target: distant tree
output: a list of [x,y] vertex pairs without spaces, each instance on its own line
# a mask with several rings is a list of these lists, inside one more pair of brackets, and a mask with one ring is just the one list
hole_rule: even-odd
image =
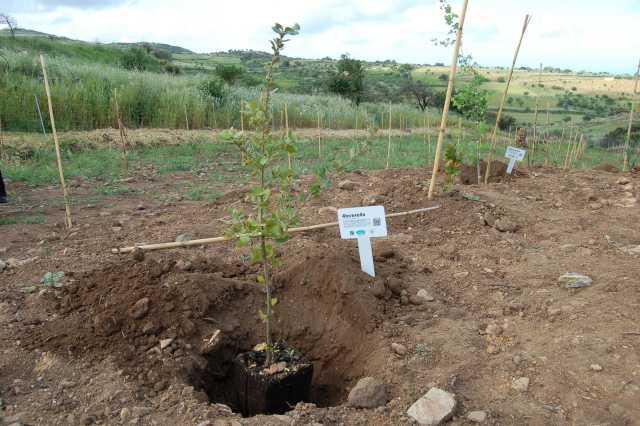
[[172,60],[172,56],[171,52],[168,51],[163,49],[155,48],[157,49],[153,49],[150,53],[151,53],[157,58],[160,60],[170,61]]
[[17,28],[17,22],[15,18],[5,13],[0,13],[0,25],[6,25],[12,37],[15,38],[15,32]]
[[351,58],[348,54],[343,54],[337,64],[337,69],[330,71],[328,83],[328,90],[339,95],[349,99],[358,106],[362,100],[364,89],[365,70],[362,61]]
[[202,82],[198,87],[202,94],[220,103],[224,100],[227,94],[227,89],[223,80],[216,76]]
[[241,66],[230,64],[217,64],[215,70],[215,74],[225,82],[230,85],[232,85],[245,73],[245,69]]
[[409,75],[405,80],[401,88],[402,93],[409,97],[413,98],[418,108],[423,111],[429,106],[433,106],[435,98],[433,90],[422,81],[416,80]]
[[453,106],[468,119],[474,122],[479,122],[484,121],[486,114],[488,104],[487,91],[480,88],[483,80],[476,75],[471,83],[461,88],[455,95],[453,99]]
[[498,78],[497,76],[496,82],[501,83],[505,83],[506,81],[505,77],[503,76],[499,76]]
[[443,81],[447,81],[449,80],[449,76],[446,74],[440,74],[438,77],[439,80]]

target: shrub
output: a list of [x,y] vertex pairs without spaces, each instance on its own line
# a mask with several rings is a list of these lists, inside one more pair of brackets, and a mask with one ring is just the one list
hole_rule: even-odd
[[147,50],[141,47],[135,46],[126,50],[120,61],[121,65],[126,69],[140,71],[159,71],[161,67],[159,61],[147,52]]
[[214,76],[214,77],[202,82],[199,87],[199,89],[204,95],[217,100],[219,102],[223,100],[226,96],[227,92],[224,81],[219,78]]

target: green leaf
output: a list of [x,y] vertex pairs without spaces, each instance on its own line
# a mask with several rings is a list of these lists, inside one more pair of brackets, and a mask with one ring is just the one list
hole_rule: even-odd
[[272,307],[277,305],[278,301],[279,300],[275,297],[271,298],[271,305]]

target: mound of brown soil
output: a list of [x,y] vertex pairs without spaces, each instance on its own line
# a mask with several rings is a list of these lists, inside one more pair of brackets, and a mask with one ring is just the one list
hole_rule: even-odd
[[[149,389],[162,390],[167,382],[176,378],[190,382],[208,394],[211,399],[234,405],[226,399],[231,361],[236,354],[247,350],[264,339],[264,327],[257,314],[264,303],[264,292],[255,282],[255,268],[240,264],[221,264],[209,259],[175,262],[162,258],[138,262],[127,260],[98,270],[72,276],[73,282],[63,288],[60,300],[50,302],[54,314],[51,320],[25,332],[24,340],[29,347],[96,360],[111,357]],[[303,257],[293,257],[274,281],[274,294],[279,299],[274,319],[275,338],[285,340],[305,354],[314,364],[314,399],[321,403],[333,403],[343,397],[345,383],[363,374],[366,368],[379,361],[370,357],[375,340],[371,336],[381,322],[384,311],[382,297],[386,292],[384,281],[398,271],[398,262],[387,261],[379,267],[379,278],[375,280],[362,272],[354,251],[328,250],[318,247]],[[218,344],[211,346],[214,336]]]
[[[467,185],[478,184],[478,174],[477,165],[474,164],[470,165],[464,163],[459,177],[461,183]],[[493,160],[491,164],[489,180],[490,183],[501,182],[507,175],[507,164],[496,160]],[[486,172],[486,161],[481,163],[480,178],[482,183]]]

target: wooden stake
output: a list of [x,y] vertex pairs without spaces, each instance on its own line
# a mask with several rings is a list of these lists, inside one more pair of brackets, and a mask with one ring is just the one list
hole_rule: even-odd
[[317,114],[317,130],[318,150],[318,157],[320,160],[322,156],[321,143],[321,124],[320,122],[321,118],[320,111],[318,111]]
[[544,165],[547,166],[549,165],[549,147],[550,139],[549,141],[550,123],[550,116],[549,114],[550,104],[551,103],[547,102],[546,119],[546,125],[544,137],[544,155],[545,159],[544,161]]
[[531,20],[531,16],[526,14],[522,30],[514,56],[512,64],[501,102],[499,108],[496,119],[496,123],[493,130],[491,147],[486,167],[486,170],[484,179],[484,183],[488,184],[490,174],[491,162],[494,160],[497,140],[495,140],[504,106],[508,93],[517,59],[525,33]]
[[529,159],[530,167],[534,162],[538,135],[537,130],[538,110],[539,104],[538,106],[539,97],[538,93],[540,89],[542,71],[543,67],[541,62],[540,66],[538,78],[538,87],[536,88],[535,107],[533,129],[533,138],[531,154],[529,155]]
[[114,96],[116,117],[121,141],[121,145],[123,160],[124,169],[126,174],[128,174],[128,165],[127,144],[127,140],[124,126],[121,117],[118,100],[117,93],[117,88],[114,88]]
[[[289,124],[288,113],[287,104],[285,104],[284,107],[285,125],[285,129],[286,139],[288,142],[289,138]],[[288,151],[287,155],[288,157],[288,170],[291,171],[292,169],[292,160],[291,155]]]
[[442,152],[442,148],[447,124],[448,114],[456,76],[458,60],[464,25],[468,4],[468,0],[464,0],[460,17],[456,39],[453,53],[447,90],[443,109],[441,122],[439,130],[434,162],[430,184],[428,194],[428,200],[432,199],[436,184]]
[[635,80],[633,95],[629,117],[629,121],[623,156],[623,172],[628,171],[629,165],[629,160],[628,156],[630,144],[635,111],[637,103],[636,97],[638,93],[638,85],[640,77],[640,61],[639,61],[637,70]]
[[388,141],[387,154],[386,165],[386,169],[388,169],[390,165],[390,161],[391,143],[391,125],[392,121],[391,102],[389,104],[389,120]]
[[46,132],[40,107],[39,102],[37,95],[34,94],[35,104],[41,126],[42,131],[44,136],[46,137]]
[[[233,240],[233,237],[225,236],[219,237],[209,238],[179,242],[174,242],[150,244],[133,246],[121,248],[114,248],[110,251],[114,254],[130,253],[136,249],[140,249],[146,251],[169,249],[183,247],[204,245],[211,244]],[[327,228],[331,227],[338,226],[338,221],[314,225],[287,229],[289,233],[295,233]],[[384,216],[387,218],[399,217],[431,211],[441,208],[438,205],[433,207],[423,208],[413,210],[404,212],[392,213]]]
[[4,141],[3,134],[2,118],[0,113],[0,160],[3,160],[5,157]]
[[51,124],[54,141],[59,176],[62,189],[66,213],[66,220],[67,228],[72,228],[73,225],[71,213],[70,200],[65,181],[61,155],[54,117],[52,102],[44,57],[41,53],[40,60],[43,72],[43,76],[45,85],[45,89],[47,97]]
[[189,125],[188,115],[187,112],[187,107],[185,103],[184,108],[185,117],[186,129],[187,131],[190,130]]

